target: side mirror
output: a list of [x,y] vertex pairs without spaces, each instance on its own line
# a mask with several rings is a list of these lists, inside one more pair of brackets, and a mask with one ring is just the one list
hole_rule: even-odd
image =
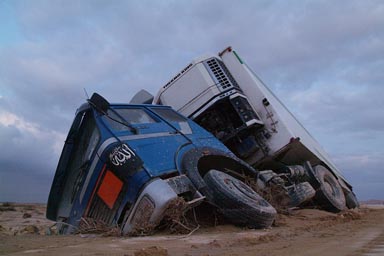
[[103,97],[97,93],[93,93],[93,94],[89,100],[87,101],[100,112],[104,113],[105,112],[108,110],[110,105],[108,101]]

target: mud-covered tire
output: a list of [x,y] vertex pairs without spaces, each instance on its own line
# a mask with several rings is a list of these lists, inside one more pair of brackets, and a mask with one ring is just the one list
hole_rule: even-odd
[[253,228],[265,228],[271,226],[277,213],[273,206],[272,206],[251,188],[241,181],[223,172],[215,170],[211,170],[204,176],[204,180],[207,185],[209,193],[206,195],[209,201],[214,205],[218,207],[220,212],[230,221],[236,224],[246,226]]
[[356,196],[352,191],[349,191],[344,194],[345,195],[346,203],[347,208],[350,209],[359,208],[360,206],[360,205]]
[[342,189],[339,183],[334,175],[325,167],[321,165],[314,166],[314,171],[320,183],[320,187],[317,189],[316,196],[317,201],[320,205],[320,206],[326,210],[334,212],[340,212],[346,208],[346,200]]
[[311,199],[315,196],[316,192],[309,182],[301,182],[303,183],[296,184],[294,188],[288,192],[291,201],[290,204],[291,207],[295,207]]

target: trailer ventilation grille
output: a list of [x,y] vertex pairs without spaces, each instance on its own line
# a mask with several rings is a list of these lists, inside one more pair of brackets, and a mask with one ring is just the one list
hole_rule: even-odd
[[212,75],[214,76],[218,83],[218,86],[222,89],[220,90],[225,90],[231,87],[235,87],[238,89],[240,89],[237,83],[229,72],[223,62],[215,58],[212,58],[206,61],[206,63],[210,70]]

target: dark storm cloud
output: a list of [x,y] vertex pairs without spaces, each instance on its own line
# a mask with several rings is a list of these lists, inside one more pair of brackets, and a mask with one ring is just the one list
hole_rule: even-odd
[[[384,154],[381,145],[384,140],[383,88],[384,50],[384,4],[380,1],[140,1],[8,1],[7,6],[13,10],[19,35],[12,44],[0,45],[0,131],[1,145],[8,145],[0,149],[1,182],[16,180],[27,173],[31,177],[47,174],[48,178],[39,180],[43,183],[28,186],[41,200],[43,193],[47,194],[63,141],[76,109],[85,99],[83,87],[90,93],[97,91],[114,102],[127,102],[139,89],[144,88],[153,93],[193,59],[205,53],[216,53],[229,45],[233,46],[243,58],[296,115],[334,158],[339,167],[355,181],[363,175],[358,171],[364,166],[368,167],[365,183],[357,188],[362,192],[366,184],[379,175],[383,161],[379,156]],[[1,185],[3,199],[33,200],[12,192],[12,186]],[[24,155],[25,162],[16,162],[14,155]],[[376,195],[373,189],[363,195],[368,197]],[[37,186],[45,192],[38,192]]]

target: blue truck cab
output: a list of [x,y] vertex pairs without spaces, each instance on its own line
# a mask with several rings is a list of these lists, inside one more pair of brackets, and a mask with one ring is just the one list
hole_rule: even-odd
[[75,233],[83,219],[91,218],[111,226],[120,226],[123,234],[130,234],[148,226],[155,227],[162,220],[165,211],[174,200],[181,196],[189,207],[195,207],[210,194],[203,178],[206,173],[213,169],[220,170],[232,169],[240,173],[247,173],[253,177],[257,174],[254,169],[239,159],[211,134],[190,120],[166,106],[125,104],[110,104],[102,97],[96,93],[76,111],[76,115],[69,132],[58,164],[48,200],[46,217],[57,222],[61,234]]

